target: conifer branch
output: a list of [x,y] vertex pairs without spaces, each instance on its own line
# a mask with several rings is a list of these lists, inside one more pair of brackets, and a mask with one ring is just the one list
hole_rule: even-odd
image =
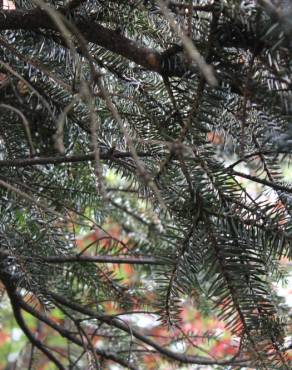
[[[7,167],[23,167],[39,165],[52,165],[66,163],[78,163],[83,162],[94,161],[94,152],[83,154],[79,154],[67,156],[59,156],[41,157],[29,158],[19,159],[21,158],[5,160],[0,160],[0,168]],[[110,150],[106,152],[101,152],[100,157],[101,160],[107,160],[114,161],[115,159],[132,158],[132,154],[128,152],[122,152],[114,150]],[[138,157],[151,157],[152,155],[151,153],[143,152],[138,152]]]

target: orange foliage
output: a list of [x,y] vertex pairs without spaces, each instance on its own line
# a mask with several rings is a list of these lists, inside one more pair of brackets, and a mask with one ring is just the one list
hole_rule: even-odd
[[207,140],[211,143],[215,145],[222,145],[224,143],[224,139],[223,135],[221,135],[213,131],[214,132],[208,132],[207,135]]
[[158,367],[159,366],[157,361],[153,355],[149,354],[144,356],[143,357],[143,363],[147,370],[156,370]]
[[30,305],[36,310],[38,311],[42,311],[45,309],[39,300],[33,293],[30,292],[26,294],[25,295],[23,298],[24,301]]
[[121,310],[116,303],[112,301],[108,301],[103,303],[103,307],[107,315],[116,315],[122,312],[121,311]]
[[76,241],[76,245],[78,249],[82,251],[85,248],[90,246],[94,247],[99,246],[104,248],[109,247],[112,245],[112,240],[116,243],[120,240],[121,232],[121,227],[117,224],[112,224],[109,229],[105,231],[99,228],[97,228],[93,231],[82,237],[77,239]]
[[4,344],[10,340],[10,334],[9,334],[6,332],[2,330],[0,330],[0,346]]
[[211,355],[218,358],[219,357],[223,358],[226,356],[233,356],[236,354],[237,350],[236,346],[233,346],[230,340],[231,339],[222,339],[219,341],[213,346],[212,347],[210,350],[210,355]]

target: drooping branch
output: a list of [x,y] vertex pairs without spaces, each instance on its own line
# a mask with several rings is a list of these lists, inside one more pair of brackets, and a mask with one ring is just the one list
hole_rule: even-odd
[[[136,63],[151,71],[161,72],[161,53],[154,49],[144,47],[115,31],[105,27],[94,21],[82,18],[77,18],[75,21],[75,25],[85,39],[89,42],[99,45]],[[45,30],[49,30],[60,31],[44,9],[36,8],[31,10],[5,10],[1,11],[0,22],[0,30],[28,30],[32,31]]]
[[[76,16],[74,20],[74,27],[79,30],[81,35],[86,41],[100,46],[129,60],[134,62],[150,71],[157,72],[165,76],[181,76],[182,74],[177,75],[172,71],[168,71],[165,67],[167,63],[166,59],[168,55],[167,50],[161,51],[148,47],[126,37],[121,33],[103,26],[99,23],[89,17],[84,17]],[[59,33],[59,29],[45,10],[38,8],[27,10],[28,9],[2,10],[0,17],[0,30],[22,30],[37,31],[51,30]],[[217,34],[220,34],[220,43],[222,46],[237,47],[247,49],[253,49],[258,42],[258,38],[252,33],[247,31],[243,28],[241,33],[237,26],[235,30],[230,22],[226,22],[218,28]],[[65,17],[68,10],[67,8],[60,8],[59,13]],[[212,11],[212,8],[206,7],[205,11]]]
[[[32,345],[36,347],[47,356],[48,359],[52,361],[59,370],[65,370],[65,368],[62,364],[48,348],[46,348],[45,344],[37,338],[31,331],[26,324],[21,312],[21,308],[19,302],[19,295],[17,292],[17,286],[13,280],[13,276],[8,272],[1,266],[0,275],[0,279],[6,289],[11,305],[15,319],[17,323],[28,339],[32,344]],[[0,263],[1,261],[1,265],[5,264],[3,257],[1,255]]]
[[201,356],[197,356],[187,355],[183,353],[178,353],[171,350],[160,345],[156,342],[147,336],[142,334],[136,329],[132,327],[128,324],[118,319],[107,316],[101,315],[95,312],[88,308],[78,304],[74,302],[70,302],[65,298],[57,294],[52,292],[47,292],[51,297],[59,303],[75,311],[83,314],[90,317],[95,318],[102,322],[126,332],[148,346],[153,348],[159,353],[165,357],[182,363],[192,364],[211,365],[219,365],[223,366],[244,364],[246,362],[244,360],[238,361],[226,360],[220,361],[212,360]]
[[[33,308],[19,297],[19,304],[21,308],[35,317],[41,321],[46,324],[60,334],[62,337],[67,339],[78,346],[83,347],[82,341],[75,336],[71,334],[71,332],[66,329],[62,326],[57,324]],[[128,363],[128,362],[119,357],[113,352],[96,348],[95,350],[96,354],[106,359],[111,360],[127,368],[132,370],[136,370],[136,368]]]
[[288,185],[288,186],[283,185],[273,182],[254,176],[237,171],[233,170],[231,170],[227,168],[228,171],[225,171],[232,175],[244,178],[252,181],[269,187],[275,190],[276,191],[280,191],[290,193],[292,193],[292,189],[291,186]]

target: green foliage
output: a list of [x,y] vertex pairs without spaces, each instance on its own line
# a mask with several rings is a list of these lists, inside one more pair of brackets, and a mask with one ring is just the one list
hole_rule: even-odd
[[[76,337],[84,338],[83,331],[94,327],[99,335],[108,337],[103,343],[108,350],[112,347],[120,362],[101,349],[97,358],[112,360],[132,368],[148,368],[141,360],[139,343],[132,342],[132,336],[147,344],[147,332],[142,340],[120,319],[108,321],[106,303],[112,302],[119,311],[154,310],[162,322],[175,330],[180,325],[182,302],[195,292],[200,309],[215,312],[241,344],[237,359],[256,369],[290,369],[286,340],[289,317],[279,304],[271,285],[283,277],[278,261],[292,256],[291,186],[286,184],[281,168],[283,161],[288,169],[291,146],[291,28],[285,3],[281,11],[268,1],[216,0],[212,2],[170,1],[167,8],[157,1],[88,1],[76,2],[76,8],[64,8],[69,2],[51,1],[45,2],[64,15],[59,20],[52,14],[58,26],[52,26],[42,13],[44,24],[36,27],[33,23],[5,28],[9,13],[1,26],[0,45],[1,78],[7,82],[0,90],[0,187],[0,234],[1,278],[16,312],[15,293],[19,300],[32,293],[45,310],[58,309],[70,324]],[[78,260],[79,256],[136,257],[158,259],[136,268],[136,280],[122,270],[116,271],[115,262],[92,263]],[[124,47],[116,46],[113,36],[109,45],[98,34],[96,43],[77,27],[82,28],[82,22],[102,25],[111,36],[113,32],[125,42]],[[183,361],[174,355],[169,344],[166,354],[161,347],[151,346],[167,358],[190,363],[200,363],[199,357]],[[36,7],[33,2],[16,0],[16,10],[32,12]],[[191,57],[179,31],[189,36],[193,43]],[[243,178],[260,185],[260,192],[252,194]],[[154,59],[134,63],[145,48]],[[99,366],[92,353],[82,366]],[[137,46],[136,54],[126,44],[128,38]],[[55,338],[48,338],[47,345],[60,347]],[[201,57],[212,67],[206,70],[200,65]],[[78,259],[69,263],[62,262],[62,258],[71,256]],[[88,240],[80,242],[79,234],[89,235]],[[95,352],[87,342],[84,352]],[[68,366],[66,355],[58,361]],[[216,87],[209,83],[211,77],[217,81]],[[236,170],[245,163],[244,173]],[[79,356],[75,351],[71,365]],[[113,225],[119,225],[119,231],[111,229]],[[60,25],[67,28],[67,37]],[[202,56],[192,58],[196,51]]]

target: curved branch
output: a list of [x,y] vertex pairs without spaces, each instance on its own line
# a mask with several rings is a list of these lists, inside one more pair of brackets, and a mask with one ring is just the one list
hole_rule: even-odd
[[[63,337],[67,339],[81,347],[83,347],[83,342],[74,336],[67,330],[63,327],[57,324],[39,312],[32,308],[32,307],[22,300],[19,300],[19,304],[21,308],[43,322],[56,331]],[[134,370],[138,370],[133,366],[126,361],[116,355],[115,353],[104,350],[99,349],[95,349],[96,354],[102,357],[115,362],[129,369]]]
[[211,360],[205,357],[199,356],[186,355],[183,353],[177,353],[162,346],[148,337],[140,333],[139,331],[118,319],[107,316],[101,315],[93,311],[74,302],[68,300],[61,296],[57,294],[52,292],[48,292],[49,296],[50,296],[59,303],[73,310],[88,316],[93,317],[111,326],[113,326],[125,332],[139,340],[145,344],[153,348],[162,355],[169,359],[188,364],[213,365],[217,365],[226,366],[234,364],[235,365],[245,364],[247,362],[243,360],[239,361],[217,361]]
[[7,274],[1,273],[0,277],[5,287],[10,300],[11,305],[15,319],[20,328],[29,340],[32,345],[36,347],[47,356],[47,358],[53,362],[59,370],[65,370],[65,368],[57,358],[45,347],[44,343],[36,338],[27,326],[25,322],[21,313],[20,301],[20,297],[16,290],[16,286],[11,281],[11,277]]
[[[152,71],[161,72],[161,62],[162,58],[161,53],[156,50],[138,45],[135,41],[131,40],[114,30],[109,29],[89,19],[77,18],[75,21],[75,26],[81,33],[84,38],[89,42],[96,44],[122,56]],[[0,30],[21,30],[19,29],[34,31],[42,29],[59,31],[54,23],[45,10],[38,8],[27,10],[2,10],[0,14]]]

